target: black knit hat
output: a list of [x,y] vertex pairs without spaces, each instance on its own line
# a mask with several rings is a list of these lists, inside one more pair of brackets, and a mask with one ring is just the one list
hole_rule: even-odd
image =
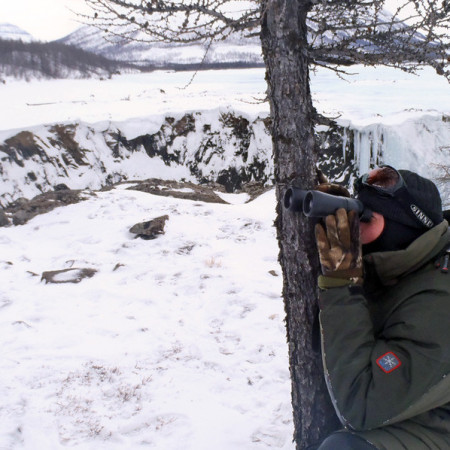
[[365,206],[391,220],[413,228],[425,230],[433,227],[443,221],[442,205],[439,192],[435,184],[430,180],[408,170],[396,170],[389,166],[383,166],[358,179],[355,184],[355,189],[358,199],[362,201]]

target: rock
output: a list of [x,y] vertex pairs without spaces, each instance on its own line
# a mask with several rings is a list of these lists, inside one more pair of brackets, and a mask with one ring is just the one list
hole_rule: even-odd
[[255,199],[266,192],[274,188],[273,187],[272,185],[264,185],[263,183],[259,182],[250,182],[245,184],[244,184],[238,192],[244,192],[248,194],[250,198],[249,201],[251,201]]
[[1,208],[0,211],[0,227],[4,227],[10,225],[10,222],[4,211]]
[[20,225],[24,224],[29,220],[35,215],[30,211],[22,210],[18,210],[17,212],[13,214],[13,224],[16,225]]
[[129,229],[130,233],[134,234],[138,237],[147,240],[155,239],[160,235],[164,234],[164,230],[165,222],[169,219],[169,215],[164,215],[151,220],[143,222],[136,224]]
[[[187,113],[181,116],[162,118],[158,130],[152,126],[140,135],[132,138],[115,126],[105,130],[76,123],[47,125],[40,131],[21,131],[0,143],[0,153],[5,154],[0,163],[0,171],[5,179],[15,179],[15,188],[13,193],[6,190],[0,195],[0,206],[9,207],[16,198],[29,190],[27,186],[31,186],[34,192],[68,190],[72,183],[71,177],[84,179],[84,174],[91,173],[97,185],[97,179],[103,187],[128,179],[131,175],[126,168],[128,164],[120,164],[137,153],[161,160],[165,165],[185,168],[190,174],[189,178],[199,183],[222,183],[228,192],[233,192],[252,180],[272,184],[273,169],[269,119],[257,117],[254,121],[230,111],[231,112],[217,112],[217,117],[210,117],[210,113]],[[100,142],[112,151],[100,154],[96,150]],[[79,142],[81,136],[88,136]]]
[[162,180],[153,178],[138,182],[135,185],[128,188],[127,189],[150,193],[154,195],[167,196],[183,199],[211,203],[218,203],[227,204],[215,191],[220,191],[224,192],[224,187],[213,183],[200,185],[191,182],[187,182],[171,180]]
[[70,190],[70,189],[66,184],[62,183],[54,186],[54,191],[59,191]]
[[96,195],[92,193],[87,194],[83,191],[66,189],[62,188],[57,190],[55,186],[55,191],[46,192],[37,196],[30,200],[24,198],[20,198],[11,204],[5,211],[10,214],[14,225],[20,225],[24,224],[37,215],[46,213],[57,207],[77,203],[88,198],[88,195]]
[[43,272],[41,277],[41,281],[45,281],[45,283],[51,283],[55,284],[64,283],[79,283],[82,279],[86,278],[90,278],[94,276],[97,271],[96,269],[88,268],[70,268],[66,269],[51,271],[47,271]]

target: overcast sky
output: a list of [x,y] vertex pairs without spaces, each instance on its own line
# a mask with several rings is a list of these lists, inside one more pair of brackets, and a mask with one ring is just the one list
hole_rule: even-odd
[[76,16],[71,10],[79,12],[87,11],[84,0],[0,0],[0,23],[10,23],[18,26],[40,40],[53,40],[64,36],[81,26]]
[[[79,19],[72,11],[80,12],[87,11],[84,0],[0,0],[0,23],[10,23],[18,26],[40,40],[54,40],[65,36],[80,26]],[[386,5],[393,5],[399,2],[399,0],[387,0]]]

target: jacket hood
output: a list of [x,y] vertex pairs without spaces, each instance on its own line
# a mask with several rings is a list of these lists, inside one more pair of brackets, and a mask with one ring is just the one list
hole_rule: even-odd
[[372,253],[365,256],[364,259],[365,263],[373,265],[381,283],[385,285],[390,284],[398,278],[406,275],[416,270],[435,256],[437,256],[444,247],[450,243],[449,223],[445,220],[419,237],[409,245],[406,249],[402,250]]

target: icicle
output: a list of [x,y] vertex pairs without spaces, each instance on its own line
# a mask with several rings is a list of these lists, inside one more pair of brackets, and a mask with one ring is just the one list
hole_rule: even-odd
[[343,130],[342,145],[342,151],[343,155],[344,163],[346,162],[346,158],[348,139],[347,129],[345,126]]
[[370,162],[371,166],[376,166],[380,160],[382,152],[383,130],[383,125],[376,125],[373,131],[372,140],[372,148]]
[[360,174],[365,173],[369,171],[371,157],[372,137],[372,132],[368,129],[364,129],[360,130],[354,130],[355,134],[355,153],[356,165]]
[[360,172],[360,136],[358,131],[357,130],[353,130],[354,134],[354,149],[355,165],[358,169],[359,174]]

